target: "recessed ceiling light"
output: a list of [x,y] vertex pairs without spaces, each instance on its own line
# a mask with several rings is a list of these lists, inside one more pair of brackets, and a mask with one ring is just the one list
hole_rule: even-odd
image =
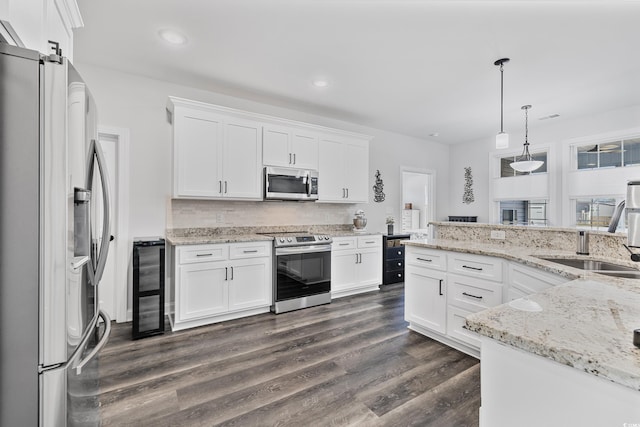
[[186,36],[174,30],[168,29],[164,29],[159,31],[159,36],[166,42],[173,45],[181,45],[186,44],[187,40]]
[[320,88],[324,88],[328,86],[329,84],[327,80],[323,79],[316,79],[313,81],[313,85],[316,87]]

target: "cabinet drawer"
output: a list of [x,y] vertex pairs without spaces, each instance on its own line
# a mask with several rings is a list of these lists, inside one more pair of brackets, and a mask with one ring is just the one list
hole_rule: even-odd
[[360,248],[381,247],[382,243],[382,241],[381,236],[360,236],[362,237],[358,237],[358,242],[357,240],[358,248]]
[[192,246],[181,246],[177,248],[179,264],[185,264],[214,261],[225,260],[228,258],[228,245],[194,245]]
[[473,277],[477,277],[498,282],[502,282],[502,272],[503,264],[501,259],[471,254],[449,253],[449,271],[459,274]]
[[511,262],[508,268],[508,281],[510,288],[518,289],[522,294],[527,295],[543,291],[543,290],[570,280],[561,276],[517,263]]
[[386,269],[386,271],[389,271],[404,270],[405,263],[403,259],[396,259],[394,260],[387,260],[385,265]]
[[447,267],[447,261],[446,252],[424,248],[419,248],[411,246],[407,250],[405,256],[406,264],[410,264],[417,265],[432,269],[444,271]]
[[447,297],[449,304],[462,308],[470,312],[476,312],[501,304],[502,300],[502,286],[493,282],[485,281],[478,279],[472,279],[468,277],[449,274],[447,283],[448,287]]
[[332,248],[333,251],[345,250],[349,249],[353,249],[357,247],[357,237],[341,237],[333,239]]
[[230,253],[229,254],[229,259],[240,259],[260,257],[266,257],[270,256],[271,252],[271,243],[265,242],[254,242],[252,243],[231,244],[229,248]]
[[471,314],[471,312],[449,305],[447,308],[447,334],[451,337],[457,340],[465,343],[475,348],[480,349],[480,336],[474,332],[468,330],[463,326],[467,323],[465,319],[467,315]]
[[395,283],[404,281],[404,270],[399,270],[401,271],[387,271],[385,274],[385,278],[384,283],[387,284]]
[[387,247],[386,250],[386,255],[387,259],[391,260],[392,259],[404,259],[405,252],[405,248],[403,247]]

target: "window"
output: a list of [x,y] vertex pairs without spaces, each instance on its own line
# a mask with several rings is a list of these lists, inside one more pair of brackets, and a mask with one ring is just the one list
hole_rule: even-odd
[[[510,167],[510,163],[514,162],[520,155],[515,156],[503,157],[500,160],[500,177],[509,177],[541,173],[547,173],[547,152],[531,153],[533,160],[539,160],[544,162],[542,166],[538,169],[532,172],[519,172]],[[638,148],[639,163],[640,161],[640,145]]]
[[[616,198],[597,198],[581,198],[576,200],[576,225],[579,227],[586,227],[596,229],[603,229],[608,227],[616,207],[617,203]],[[620,229],[622,221],[619,222],[618,229]]]
[[547,200],[506,200],[499,203],[500,213],[500,223],[506,225],[525,225],[548,226],[547,211]]
[[630,139],[617,141],[612,141],[596,144],[589,144],[576,147],[577,161],[577,169],[588,169],[605,168],[620,167],[640,164],[640,137]]

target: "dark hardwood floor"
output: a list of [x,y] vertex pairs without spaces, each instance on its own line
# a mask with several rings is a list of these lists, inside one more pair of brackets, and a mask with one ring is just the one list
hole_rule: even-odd
[[475,359],[407,329],[404,319],[403,284],[383,286],[381,291],[338,299],[330,304],[278,315],[265,314],[135,341],[130,340],[131,324],[114,324],[112,335],[100,358],[101,393],[100,397],[103,425],[190,426],[477,426],[480,401],[479,362]]

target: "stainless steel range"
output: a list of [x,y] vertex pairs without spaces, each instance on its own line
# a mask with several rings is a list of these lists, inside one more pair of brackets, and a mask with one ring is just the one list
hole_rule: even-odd
[[327,303],[331,303],[331,237],[327,235],[314,235],[302,232],[270,234],[274,239],[274,301],[270,310],[277,314]]

